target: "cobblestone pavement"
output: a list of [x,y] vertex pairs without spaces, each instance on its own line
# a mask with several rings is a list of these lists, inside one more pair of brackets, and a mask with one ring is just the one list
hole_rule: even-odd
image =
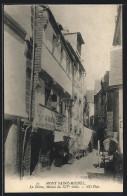
[[56,176],[65,176],[63,177],[70,176],[80,176],[84,178],[87,178],[91,176],[91,174],[97,175],[98,173],[98,176],[104,176],[104,169],[102,168],[95,168],[94,165],[98,164],[98,161],[97,150],[93,150],[93,152],[89,153],[88,154],[88,155],[78,160],[76,158],[73,164],[66,164],[61,167],[55,167],[53,163],[50,169],[50,170],[40,172],[40,169],[41,165],[36,168],[35,171],[32,176],[39,176],[43,177]]

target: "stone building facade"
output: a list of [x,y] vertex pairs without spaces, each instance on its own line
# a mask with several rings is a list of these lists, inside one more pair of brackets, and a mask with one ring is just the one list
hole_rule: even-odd
[[[4,6],[4,131],[4,140],[5,158],[4,162],[5,168],[5,174],[10,175],[22,175],[21,169],[23,160],[22,158],[23,146],[23,142],[24,132],[22,129],[23,119],[28,119],[29,115],[28,111],[29,109],[27,103],[29,102],[30,88],[30,79],[28,79],[28,67],[31,67],[32,63],[32,56],[31,52],[32,46],[32,38],[31,15],[31,7],[29,6],[27,7],[21,6],[17,13],[17,6]],[[29,161],[29,156],[26,161],[30,162]]]
[[95,93],[94,100],[95,107],[94,108],[95,128],[98,133],[98,139],[101,139],[102,141],[106,138],[110,137],[114,137],[118,140],[119,148],[119,152],[123,154],[123,89],[122,68],[122,7],[118,4],[117,11],[116,22],[114,36],[112,47],[110,51],[110,70],[106,72],[104,76],[100,82],[100,86],[99,90]]
[[[85,70],[81,60],[81,46],[84,42],[80,33],[68,34],[71,37],[75,36],[75,46],[64,32],[62,26],[57,23],[50,9],[46,6],[24,6],[21,13],[20,5],[10,8],[8,5],[5,9],[5,25],[6,27],[4,32],[6,35],[6,28],[8,28],[8,34],[5,38],[5,86],[5,129],[8,130],[6,139],[9,139],[10,126],[12,129],[13,119],[17,127],[17,120],[18,122],[18,135],[16,140],[19,144],[15,143],[15,149],[19,148],[18,155],[21,164],[17,163],[21,176],[32,173],[36,168],[39,162],[41,162],[42,169],[51,164],[53,157],[53,149],[55,148],[60,152],[72,153],[75,148],[80,148],[83,131],[83,101],[84,91],[83,87],[84,81],[84,74]],[[15,81],[15,92],[8,95],[9,82],[7,82],[13,78],[11,89]],[[8,72],[9,67],[15,75],[11,77]],[[7,53],[8,44],[13,53]],[[19,40],[19,44],[16,45],[18,35],[22,41]],[[10,103],[14,106],[7,112]],[[9,39],[11,35],[14,40]],[[6,151],[10,152],[8,146]],[[18,29],[15,36],[15,29]],[[16,24],[13,28],[12,23]],[[11,63],[12,59],[16,61]],[[16,14],[19,9],[20,13]],[[19,70],[15,67],[18,65]],[[13,52],[15,47],[17,49]]]
[[117,12],[115,29],[113,42],[112,47],[110,51],[110,68],[109,81],[109,85],[112,90],[114,94],[114,98],[113,105],[114,103],[113,121],[113,125],[114,131],[118,132],[117,133],[117,137],[119,145],[119,152],[123,154],[123,79],[122,60],[122,7],[123,6],[119,5],[117,7]]

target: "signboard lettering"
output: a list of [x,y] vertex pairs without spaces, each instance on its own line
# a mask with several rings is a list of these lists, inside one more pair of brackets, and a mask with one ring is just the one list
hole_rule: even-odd
[[36,127],[49,130],[56,130],[54,129],[61,131],[67,132],[67,118],[64,116],[63,116],[57,112],[50,110],[45,107],[38,104],[37,105],[35,112],[35,115],[33,123],[33,127],[35,127],[36,129]]

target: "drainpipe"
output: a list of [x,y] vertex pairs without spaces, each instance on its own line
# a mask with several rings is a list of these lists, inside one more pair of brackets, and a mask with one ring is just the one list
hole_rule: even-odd
[[28,130],[31,126],[30,124],[26,129],[25,132],[23,142],[22,156],[22,162],[21,169],[22,173],[21,174],[21,179],[24,175],[24,161],[25,151],[25,147],[26,137]]
[[33,79],[34,65],[35,50],[35,5],[33,5],[33,33],[32,31],[33,44],[31,45],[33,45],[32,49],[33,47],[32,54],[32,60],[31,73],[31,77],[30,92],[30,103],[29,114],[29,118],[32,122],[32,104],[33,90]]
[[24,150],[25,145],[26,137],[28,130],[32,123],[32,105],[33,89],[33,78],[34,74],[33,76],[34,72],[33,74],[34,70],[34,65],[35,49],[35,5],[33,5],[33,27],[32,36],[33,40],[32,49],[32,59],[31,72],[31,76],[30,91],[30,100],[29,115],[30,125],[26,128],[23,142],[23,147],[22,151],[23,150],[22,154],[22,158],[21,173],[21,178],[22,178],[24,174],[23,173],[24,156],[25,153]]

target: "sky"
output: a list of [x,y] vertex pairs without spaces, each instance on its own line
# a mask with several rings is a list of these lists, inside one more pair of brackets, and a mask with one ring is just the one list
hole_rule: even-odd
[[81,33],[85,43],[82,47],[82,58],[84,61],[84,65],[86,72],[86,88],[89,89],[94,89],[94,83],[96,79],[99,79],[104,76],[105,71],[109,70],[110,68],[110,49],[112,46],[113,39],[115,27],[115,18],[117,14],[117,5],[51,5],[49,6],[57,22],[58,22],[66,29],[70,31],[68,32],[79,32]]

